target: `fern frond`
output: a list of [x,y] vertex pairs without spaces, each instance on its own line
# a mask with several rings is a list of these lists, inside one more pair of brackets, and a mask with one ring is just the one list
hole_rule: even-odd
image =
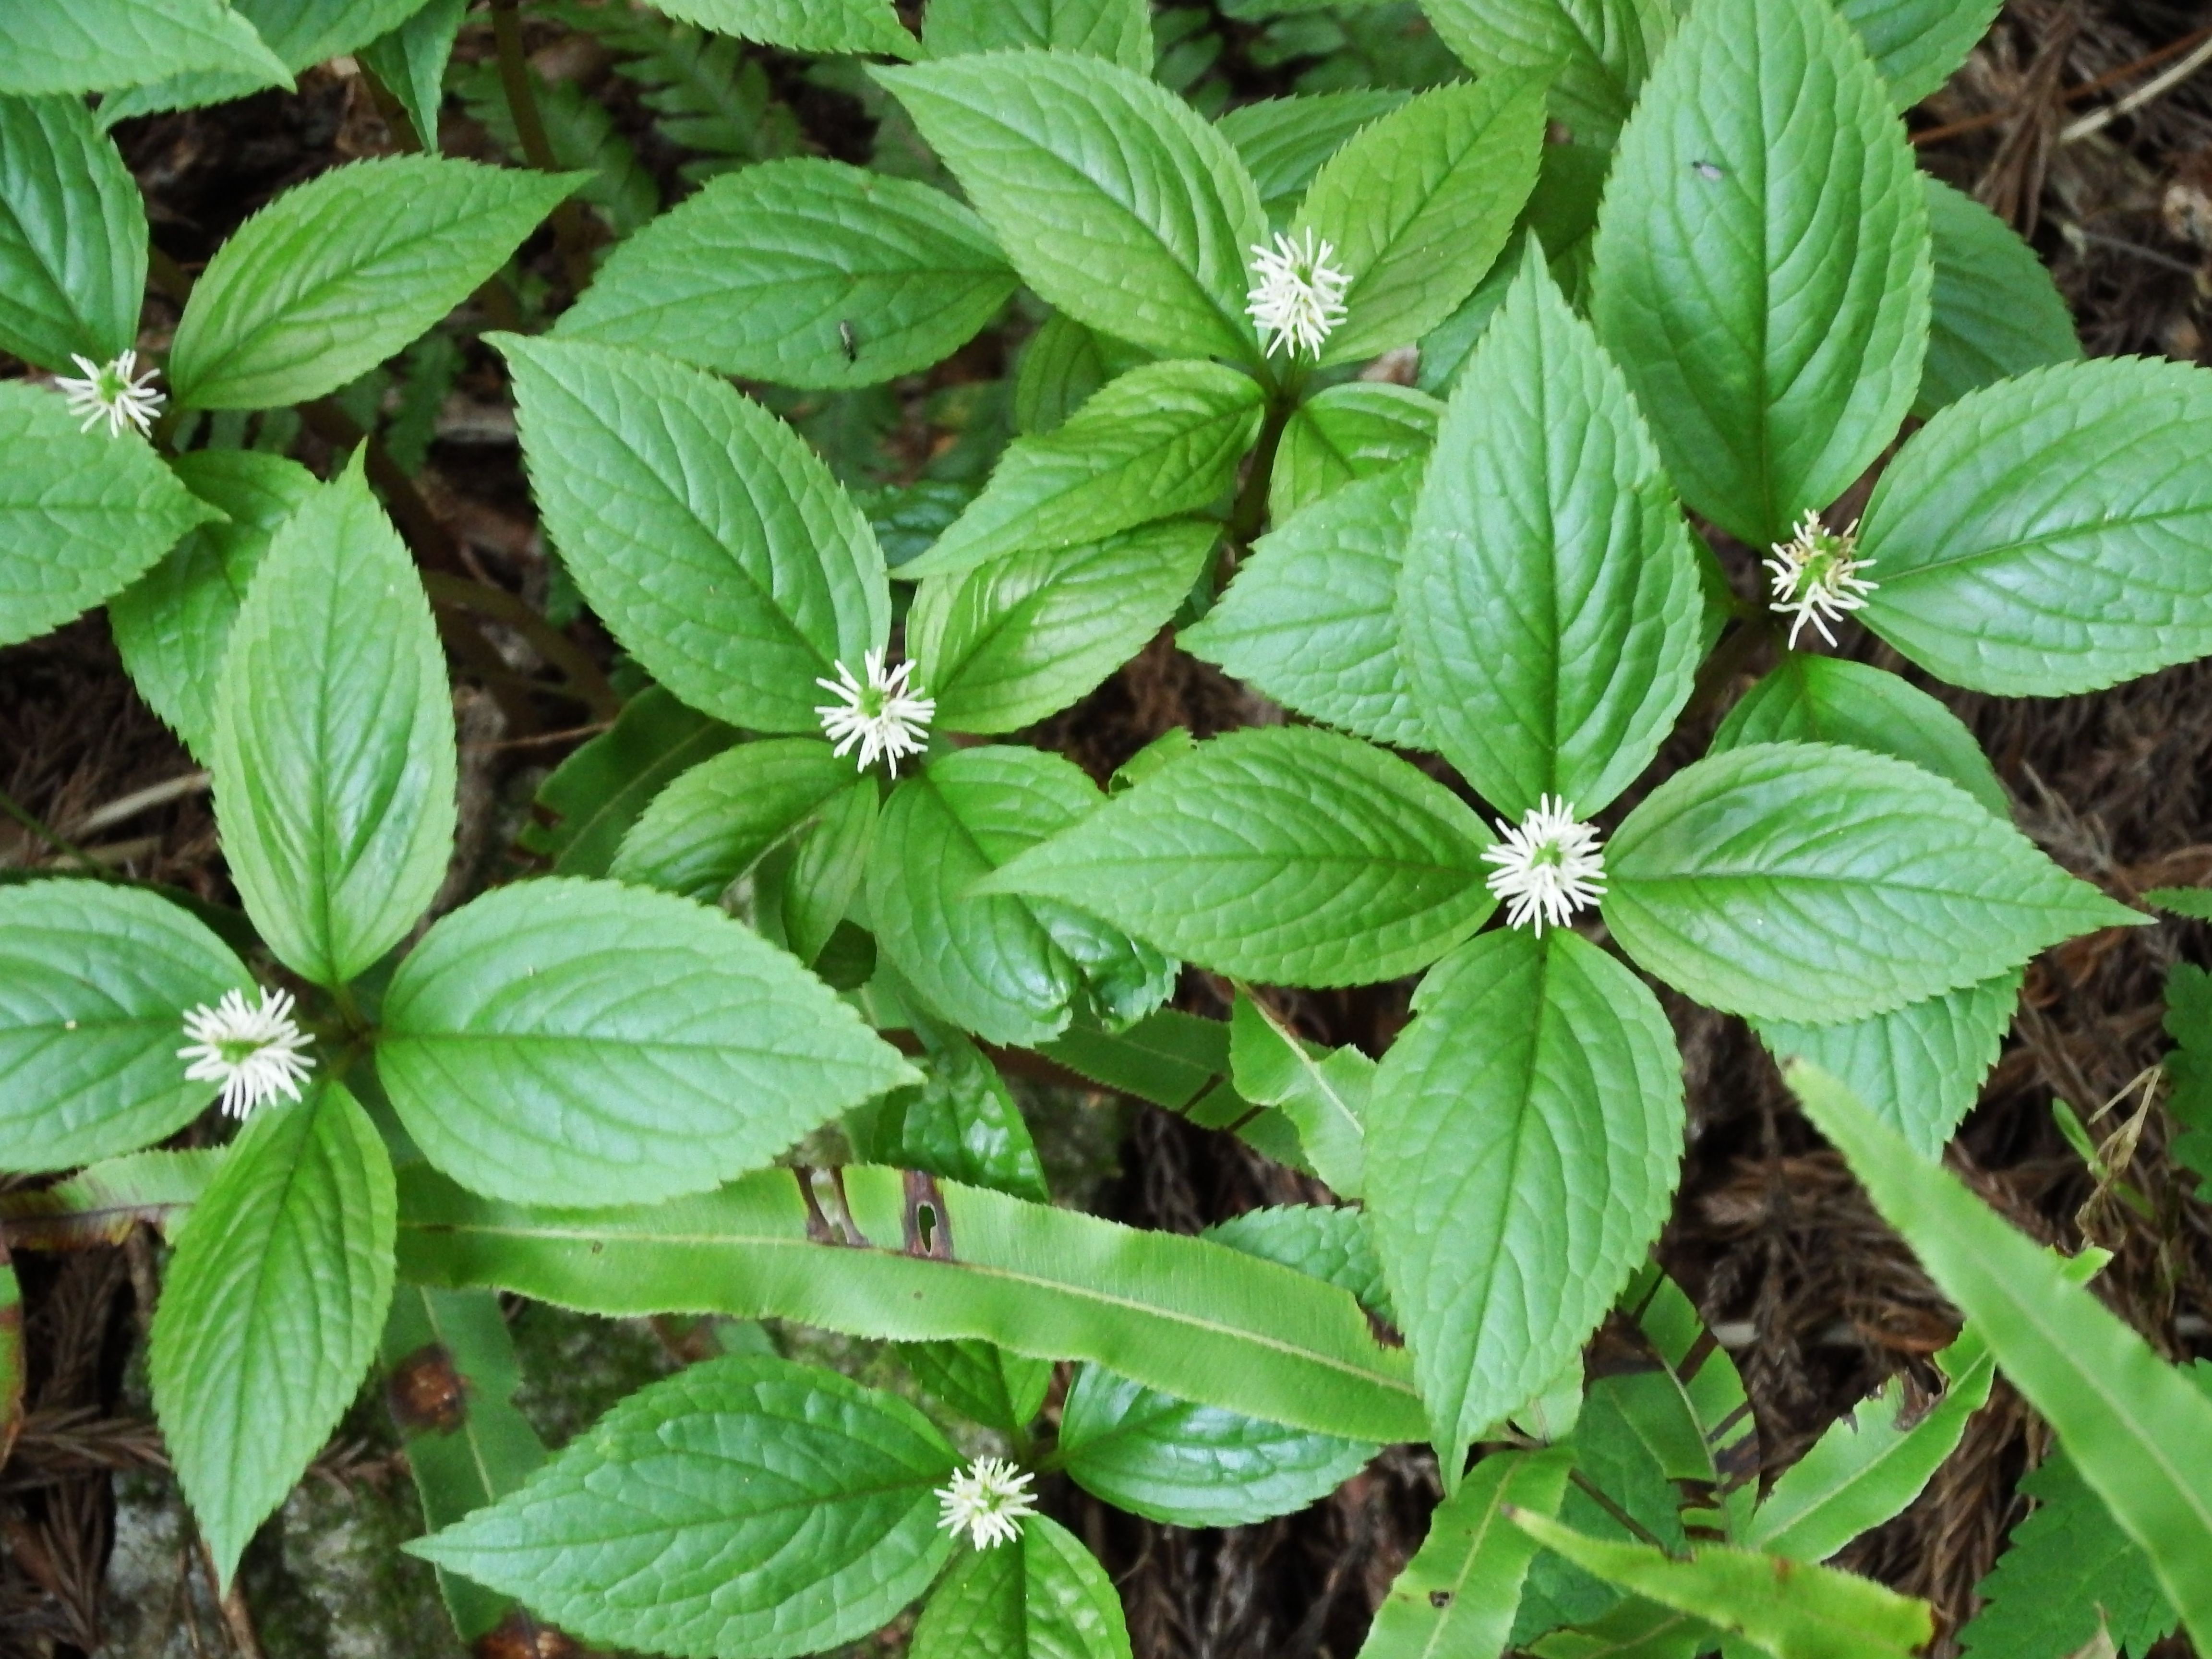
[[2148,1559],[2119,1528],[2062,1450],[2023,1479],[2021,1489],[2039,1500],[2037,1509],[2013,1529],[2007,1549],[1978,1589],[1987,1602],[1979,1613],[1961,1630],[1958,1639],[1968,1659],[2065,1659],[2095,1637],[2100,1616],[2115,1647],[2131,1659],[2142,1659],[2152,1644],[2175,1628],[2178,1617],[2166,1601]]
[[796,154],[802,149],[798,124],[790,108],[774,99],[766,75],[738,41],[617,3],[586,6],[573,0],[555,0],[538,9],[541,14],[599,39],[615,56],[615,70],[640,87],[642,104],[655,112],[657,127],[672,143],[698,154],[679,171],[695,183],[749,163]]

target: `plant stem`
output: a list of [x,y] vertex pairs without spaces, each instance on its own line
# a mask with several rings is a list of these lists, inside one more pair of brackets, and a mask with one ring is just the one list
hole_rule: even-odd
[[0,809],[38,839],[59,854],[72,859],[100,879],[118,883],[125,879],[52,829],[4,792],[0,792]]
[[1660,1540],[1638,1522],[1625,1510],[1578,1470],[1570,1472],[1570,1480],[1608,1513],[1611,1517],[1632,1533],[1638,1540],[1656,1548],[1665,1548]]
[[1269,375],[1262,383],[1268,390],[1268,400],[1260,434],[1254,447],[1243,482],[1233,502],[1227,526],[1227,540],[1216,575],[1217,590],[1233,570],[1236,558],[1255,538],[1266,520],[1273,467],[1285,428],[1297,406],[1304,375],[1294,368],[1279,387]]
[[[492,14],[500,77],[526,159],[532,167],[550,173],[562,171],[555,155],[535,94],[523,45],[517,0],[493,0]],[[589,283],[592,273],[584,222],[578,205],[571,198],[556,207],[551,216],[558,251],[571,291],[580,294]]]
[[595,725],[609,725],[621,710],[621,699],[590,654],[513,594],[478,580],[434,571],[424,574],[425,586],[435,604],[474,611],[516,629],[547,661],[561,671],[568,683],[568,693],[591,710]]

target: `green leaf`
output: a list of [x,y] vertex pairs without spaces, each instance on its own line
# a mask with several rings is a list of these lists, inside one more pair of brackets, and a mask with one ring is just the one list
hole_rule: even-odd
[[9,1085],[0,1096],[0,1167],[16,1173],[64,1169],[126,1152],[173,1133],[208,1106],[213,1085],[187,1080],[178,1053],[186,1012],[253,983],[234,952],[182,908],[138,889],[88,879],[52,879],[0,886],[0,1072]]
[[936,701],[935,722],[943,729],[982,733],[1012,732],[1073,704],[1133,656],[1173,617],[1196,582],[1219,537],[1219,526],[1208,520],[1173,519],[1123,531],[1087,545],[1015,553],[963,573],[925,580],[908,613],[905,645],[918,664],[917,684]]
[[2203,1569],[2212,1558],[2212,1399],[2171,1366],[2051,1259],[1977,1200],[1948,1170],[1914,1157],[1900,1138],[1831,1077],[1802,1063],[1786,1074],[1814,1124],[1843,1154],[1882,1217],[1902,1235],[1942,1292],[1978,1328],[2008,1381],[2049,1421],[2082,1474],[2124,1531],[2150,1557],[2166,1595],[2197,1641],[2212,1641],[2212,1579]]
[[343,386],[420,336],[496,271],[526,235],[579,182],[576,177],[502,169],[437,156],[394,156],[342,166],[287,191],[242,225],[210,262],[178,326],[168,371],[180,407],[254,409],[305,401]]
[[155,1227],[167,1242],[204,1194],[228,1149],[137,1152],[94,1164],[73,1176],[45,1188],[17,1188],[0,1196],[0,1215],[9,1247],[18,1250],[57,1251],[122,1244],[141,1222]]
[[401,964],[386,996],[377,1068],[401,1120],[427,1158],[471,1188],[497,1197],[593,1205],[633,1202],[702,1189],[765,1164],[823,1120],[917,1075],[824,986],[740,924],[706,908],[647,890],[611,884],[545,878],[495,890],[440,921]]
[[799,387],[867,386],[931,366],[952,354],[988,321],[1013,291],[1017,279],[978,219],[940,191],[833,161],[799,157],[763,163],[718,179],[619,246],[556,331],[561,338],[642,348],[725,373]]
[[665,789],[737,743],[740,735],[726,725],[686,707],[659,685],[647,685],[623,707],[611,727],[594,737],[565,758],[539,787],[534,805],[542,817],[526,825],[516,837],[522,848],[550,860],[555,874],[593,877],[607,874],[627,836]]
[[1379,1319],[1395,1322],[1373,1242],[1368,1212],[1352,1206],[1328,1206],[1300,1205],[1256,1209],[1208,1228],[1202,1236],[1243,1253],[1279,1263],[1347,1291]]
[[456,738],[443,655],[414,563],[365,483],[358,454],[355,465],[313,495],[275,534],[232,629],[217,691],[210,760],[225,854],[249,916],[279,959],[315,983],[337,987],[358,976],[404,937],[435,896],[452,853],[455,824]]
[[[249,23],[283,68],[295,72],[362,47],[400,25],[423,0],[233,0],[237,13]],[[121,120],[158,112],[203,106],[240,99],[270,84],[272,76],[260,65],[249,64],[242,68],[191,70],[169,74],[103,100],[98,115],[102,127],[112,128]]]
[[2068,308],[2041,260],[2008,225],[1962,192],[1925,173],[1921,181],[1927,196],[1934,262],[1929,344],[1913,413],[1924,419],[1972,390],[2051,364],[2078,360],[2082,354]]
[[1052,1362],[1012,1354],[990,1343],[973,1340],[898,1344],[898,1352],[920,1387],[959,1413],[1011,1435],[1024,1431],[1040,1412],[1054,1376]]
[[[754,923],[771,938],[765,912],[773,904],[785,946],[804,963],[812,968],[847,918],[864,883],[866,861],[880,808],[880,786],[872,776],[857,777],[794,837],[774,896],[764,896],[757,887],[752,896]],[[826,968],[824,979],[835,979]]]
[[1680,1061],[1667,1021],[1653,995],[1614,959],[1570,932],[1540,939],[1517,928],[1486,933],[1441,964],[1415,994],[1416,1023],[1394,1042],[1376,1077],[1367,1115],[1367,1193],[1380,1253],[1449,1480],[1463,1447],[1548,1384],[1576,1354],[1646,1252],[1668,1212],[1686,1124]]
[[591,344],[507,335],[495,337],[514,371],[523,445],[546,526],[591,605],[659,682],[691,706],[739,726],[775,732],[818,733],[822,679],[842,660],[858,673],[865,653],[886,643],[891,616],[883,556],[862,514],[798,433],[728,385],[705,372],[643,353]]
[[1423,10],[1443,40],[1460,58],[1483,76],[1527,70],[1553,73],[1549,106],[1580,143],[1608,145],[1637,100],[1640,88],[1674,28],[1676,9],[1670,0],[1424,0]]
[[[1674,1553],[1686,1547],[1682,1491],[1668,1480],[1661,1461],[1631,1418],[1630,1378],[1601,1377],[1589,1382],[1569,1439],[1583,1483],[1571,1484],[1559,1507],[1559,1518],[1586,1534],[1611,1539],[1652,1538]],[[1644,1659],[1694,1659],[1718,1639],[1701,1620],[1693,1623],[1711,1642],[1682,1650],[1680,1626],[1669,1627],[1652,1607],[1554,1553],[1542,1553],[1531,1565],[1514,1625],[1513,1643],[1553,1659],[1588,1659],[1626,1647]]]
[[866,902],[880,950],[935,1012],[988,1041],[1033,1046],[1060,1033],[1085,998],[1085,921],[1018,897],[977,894],[975,884],[1018,854],[1082,821],[1099,805],[1099,793],[1071,760],[1047,751],[994,744],[952,752],[896,787],[886,804],[870,854]]
[[1026,435],[1048,432],[1059,427],[1107,382],[1146,360],[1144,351],[1092,330],[1057,311],[1048,314],[1025,345],[1017,366],[1012,397],[1012,410],[1016,433]]
[[2090,690],[2212,652],[2212,591],[2202,580],[2202,548],[2212,528],[2212,480],[2194,462],[2212,439],[2212,380],[2180,363],[2112,358],[2045,368],[1969,395],[1941,412],[1903,447],[1869,505],[1859,546],[1880,580],[1862,618],[1912,660],[1955,684],[2002,695],[2060,695]]
[[1248,252],[1266,230],[1256,189],[1228,142],[1177,97],[1142,75],[1085,56],[1028,51],[955,58],[875,74],[902,102],[932,148],[942,156],[1025,281],[1042,299],[1085,325],[1172,356],[1257,359],[1258,344],[1245,313]]
[[[2212,976],[2191,964],[2178,962],[2170,971],[2166,989],[2165,1032],[2179,1045],[2164,1060],[2171,1088],[2166,1104],[2184,1131],[2169,1143],[2172,1157],[2200,1176],[2200,1188],[2212,1179]],[[2177,890],[2162,890],[2166,896],[2147,895],[2151,900],[2170,905]]]
[[1380,1449],[1374,1444],[1294,1430],[1216,1407],[1190,1404],[1093,1365],[1080,1370],[1062,1408],[1058,1445],[1066,1472],[1077,1484],[1116,1507],[1164,1523],[1187,1527],[1224,1527],[1253,1523],[1304,1510],[1359,1471]]
[[170,465],[195,496],[227,515],[227,521],[204,524],[190,532],[139,580],[109,601],[108,617],[119,653],[141,696],[203,763],[211,755],[221,663],[245,596],[279,528],[316,492],[316,480],[303,466],[282,457],[248,450],[209,449],[177,455]]
[[[617,125],[608,106],[573,80],[547,81],[532,68],[527,77],[555,166],[578,176],[574,198],[592,208],[614,238],[623,238],[654,217],[660,209],[659,188]],[[484,60],[463,67],[450,76],[452,89],[461,100],[465,111],[496,141],[499,155],[524,166],[529,161],[496,62]]]
[[1508,1516],[1540,1543],[1624,1589],[1705,1620],[1780,1659],[1902,1659],[1933,1637],[1932,1614],[1928,1604],[1848,1573],[1723,1546],[1703,1546],[1684,1558],[1671,1557],[1651,1545],[1593,1539],[1544,1516],[1513,1507]]
[[148,235],[143,203],[112,142],[97,130],[82,97],[64,95],[32,99],[0,98],[0,348],[49,370],[67,371],[76,354],[105,363],[136,343],[145,281]]
[[423,0],[420,9],[389,32],[360,49],[356,56],[403,106],[422,148],[435,152],[439,144],[438,118],[443,99],[444,80],[458,31],[467,9],[468,0]]
[[1421,341],[1417,385],[1440,398],[1455,390],[1468,358],[1487,329],[1534,243],[1542,249],[1554,278],[1577,310],[1587,310],[1593,241],[1612,151],[1588,145],[1547,142],[1540,157],[1538,181],[1505,252],[1456,311]]
[[1970,1418],[1987,1401],[1995,1375],[1994,1361],[1978,1334],[1965,1333],[1938,1355],[1948,1380],[1944,1394],[1931,1409],[1909,1395],[1902,1375],[1892,1375],[1879,1390],[1834,1422],[1806,1454],[1783,1473],[1759,1507],[1744,1541],[1752,1547],[1798,1560],[1825,1561],[1856,1537],[1905,1511],[1961,1441]]
[[2037,1499],[2036,1510],[2013,1528],[1994,1571],[1975,1587],[1983,1607],[1957,1634],[1962,1651],[1978,1659],[2066,1659],[2106,1631],[2114,1648],[2139,1659],[2174,1629],[2177,1619],[2145,1554],[2124,1533],[2063,1449],[2022,1479],[2017,1491]]
[[2002,0],[1836,0],[1837,9],[1858,33],[1887,87],[1895,108],[1907,110],[1942,88],[1990,28]]
[[413,1553],[516,1597],[569,1633],[593,1644],[737,1658],[814,1652],[868,1634],[927,1588],[951,1551],[937,1523],[935,1492],[958,1466],[958,1454],[911,1404],[826,1370],[756,1355],[727,1355],[690,1366],[628,1397],[514,1494],[407,1549]]
[[1322,1178],[1341,1197],[1356,1200],[1363,1195],[1364,1158],[1363,1121],[1373,1085],[1376,1062],[1352,1046],[1326,1051],[1304,1042],[1245,988],[1238,988],[1231,1023],[1231,1057],[1237,1091],[1251,1103],[1280,1108],[1297,1128],[1301,1146]]
[[[496,1294],[483,1291],[443,1291],[409,1285],[396,1291],[380,1343],[387,1376],[386,1395],[429,1528],[441,1528],[516,1490],[546,1459],[545,1447],[512,1400],[522,1380],[515,1350]],[[497,1625],[512,1604],[507,1599],[441,1569],[439,1585],[449,1614],[464,1641],[474,1641]]]
[[2149,890],[2142,896],[2144,902],[2178,915],[2201,921],[2212,921],[2212,888],[2166,887]]
[[1418,339],[1456,309],[1496,258],[1535,181],[1545,125],[1545,76],[1508,72],[1431,89],[1356,134],[1323,165],[1305,194],[1295,229],[1310,229],[1335,248],[1334,264],[1348,274],[1345,321],[1331,332],[1319,358],[1322,364],[1355,362]]
[[1753,545],[1784,539],[1803,511],[1833,502],[1893,439],[1919,386],[1927,334],[1931,270],[1925,204],[1905,135],[1863,50],[1826,0],[1704,0],[1684,23],[1623,131],[1596,237],[1594,319],[1648,414],[1674,482],[1690,507]]
[[[1553,1630],[1534,1643],[1529,1650],[1540,1659],[1699,1659],[1721,1646],[1722,1635],[1704,1620],[1638,1596],[1613,1593],[1614,1599],[1604,1612],[1568,1628]],[[1555,1566],[1607,1591],[1610,1589],[1554,1556],[1540,1555],[1531,1571],[1523,1604],[1527,1608],[1539,1575],[1547,1566]]]
[[1037,1051],[1094,1082],[1177,1113],[1189,1107],[1230,1072],[1230,1043],[1227,1023],[1164,1007],[1124,1032],[1110,1033],[1078,1024]]
[[[747,53],[738,40],[627,8],[613,9],[573,0],[556,0],[541,9],[568,27],[596,36],[616,57],[615,72],[640,88],[640,100],[654,116],[653,125],[665,138],[696,155],[677,168],[679,178],[696,183],[757,161],[793,154],[800,145],[799,125],[792,108],[775,98],[759,53]],[[659,189],[647,176],[652,195],[647,215],[659,210]]]
[[1814,653],[1790,652],[1735,705],[1714,735],[1711,751],[1719,753],[1754,743],[1805,742],[1842,744],[1908,761],[1965,790],[2001,822],[2011,820],[2010,799],[1970,729],[1942,703],[1899,677],[1864,664]]
[[657,9],[673,17],[714,32],[801,52],[860,53],[904,58],[915,54],[915,40],[900,23],[890,0],[665,0]]
[[1364,744],[1310,728],[1277,727],[1241,731],[1207,742],[970,890],[976,894],[1020,894],[1060,899],[1093,912],[1163,950],[1228,974],[1272,984],[1322,986],[1380,981],[1419,969],[1470,933],[1495,908],[1479,855],[1492,839],[1465,804],[1407,764]]
[[1688,1296],[1654,1263],[1648,1264],[1631,1280],[1620,1302],[1625,1316],[1607,1328],[1600,1376],[1589,1384],[1589,1396],[1607,1395],[1626,1428],[1650,1450],[1655,1468],[1680,1492],[1677,1510],[1683,1532],[1740,1537],[1756,1503],[1760,1461],[1759,1437],[1741,1378],[1732,1359],[1711,1336]]
[[2087,931],[2148,920],[2060,870],[2021,836],[1954,786],[1904,762],[1829,744],[1753,744],[1699,762],[1671,777],[1635,809],[1607,846],[1604,917],[1618,942],[1640,966],[1711,1006],[1759,1018],[1826,1024],[1883,1012],[1995,977],[2051,945]]
[[392,1164],[368,1116],[342,1085],[331,1081],[301,1102],[265,1104],[254,1114],[181,1231],[153,1320],[149,1363],[154,1399],[166,1446],[222,1583],[228,1585],[250,1536],[290,1490],[354,1398],[374,1352],[392,1289],[396,1205]]
[[286,67],[299,70],[339,54],[350,52],[396,27],[420,7],[423,0],[232,0],[236,10],[248,21]]
[[150,567],[188,530],[217,517],[218,512],[193,496],[138,439],[82,430],[58,392],[18,380],[0,382],[0,645],[12,644],[46,632],[115,594]]
[[933,1595],[915,1628],[908,1651],[914,1659],[1129,1659],[1131,1646],[1121,1607],[1113,1583],[1087,1549],[1057,1522],[1041,1516],[1025,1518],[1014,1544],[965,1553]]
[[[833,1173],[765,1170],[714,1194],[616,1211],[533,1209],[476,1198],[428,1171],[409,1173],[401,1259],[414,1282],[495,1286],[594,1313],[720,1312],[744,1318],[784,1317],[849,1334],[898,1340],[981,1340],[1036,1358],[1089,1360],[1182,1399],[1326,1434],[1388,1443],[1419,1437],[1424,1421],[1404,1352],[1379,1346],[1352,1296],[1302,1273],[1206,1241],[1126,1227],[1077,1212],[876,1166],[854,1164]],[[919,1223],[924,1205],[935,1213],[927,1255]]]
[[855,1157],[864,1162],[896,1165],[1042,1203],[1050,1201],[1045,1177],[1030,1132],[997,1070],[988,1058],[962,1034],[924,1018],[914,1022],[927,1052],[921,1060],[922,1082],[848,1112],[844,1125]]
[[291,76],[246,19],[221,0],[73,0],[68,5],[10,5],[0,17],[0,95],[29,95],[108,91],[135,86],[160,71],[221,70],[255,76],[258,83],[291,85]]
[[902,567],[901,577],[915,578],[957,574],[1019,550],[1058,549],[1091,544],[1125,528],[1211,505],[1234,484],[1237,468],[1260,428],[1263,398],[1260,386],[1247,374],[1210,362],[1177,362],[1141,365],[1109,383],[1053,432],[1013,441],[982,493],[926,554]]
[[1398,603],[1400,575],[1422,477],[1422,464],[1413,460],[1346,486],[1255,543],[1221,599],[1199,623],[1181,631],[1177,643],[1302,714],[1395,747],[1431,750],[1436,746],[1413,695],[1401,647]]
[[1533,1452],[1503,1452],[1485,1457],[1433,1513],[1425,1538],[1381,1603],[1358,1659],[1437,1659],[1501,1652],[1508,1647],[1527,1571],[1538,1547],[1502,1516],[1505,1506],[1548,1515],[1558,1510],[1574,1460],[1567,1448],[1553,1448]]
[[1429,455],[1443,406],[1426,393],[1392,384],[1354,380],[1327,387],[1294,409],[1283,430],[1270,481],[1269,511],[1277,526],[1349,483],[1389,471],[1413,458]]
[[1052,48],[1097,57],[1141,75],[1150,75],[1155,53],[1147,0],[933,0],[923,18],[922,45],[928,56],[940,58],[1024,47]]
[[1651,438],[1617,369],[1559,294],[1540,258],[1531,256],[1455,391],[1420,495],[1401,580],[1399,620],[1407,670],[1427,729],[1480,796],[1515,818],[1547,795],[1562,796],[1585,818],[1607,806],[1653,759],[1690,692],[1700,654],[1698,567]]
[[1753,1022],[1762,1042],[1778,1059],[1803,1058],[1837,1075],[1927,1159],[1936,1159],[1973,1106],[2015,1016],[2024,970],[2014,969],[1983,981],[1863,1019],[1822,1026],[1767,1019]]
[[836,758],[825,740],[793,738],[743,743],[684,771],[658,793],[624,835],[608,872],[614,879],[654,887],[711,904],[769,851],[819,820],[828,807],[854,787],[853,763]]
[[1338,91],[1257,100],[1227,111],[1217,124],[1253,176],[1269,222],[1285,223],[1322,164],[1358,131],[1406,104],[1408,94],[1389,88],[1359,88]]

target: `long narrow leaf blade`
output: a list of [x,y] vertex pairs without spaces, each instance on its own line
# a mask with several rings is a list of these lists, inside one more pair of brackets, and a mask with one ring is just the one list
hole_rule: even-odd
[[1972,1196],[1957,1178],[1916,1157],[1899,1135],[1830,1076],[1799,1061],[1786,1074],[1813,1123],[1844,1155],[1884,1218],[1902,1233],[1939,1287],[1980,1330],[2005,1375],[2046,1419],[2120,1525],[2148,1554],[2170,1598],[2199,1644],[2212,1644],[2212,1400],[2207,1397],[2085,1289],[2067,1281],[2060,1265]]
[[1204,1241],[1133,1230],[1095,1218],[879,1166],[854,1166],[817,1179],[786,1168],[761,1171],[711,1194],[645,1206],[586,1210],[534,1208],[477,1199],[424,1169],[406,1171],[398,1250],[403,1276],[416,1283],[495,1286],[605,1316],[682,1311],[792,1319],[848,1334],[888,1340],[981,1339],[1038,1358],[1090,1359],[1177,1397],[1344,1438],[1391,1443],[1425,1437],[1425,1422],[1404,1352],[1381,1347],[1352,1296],[1308,1276]]

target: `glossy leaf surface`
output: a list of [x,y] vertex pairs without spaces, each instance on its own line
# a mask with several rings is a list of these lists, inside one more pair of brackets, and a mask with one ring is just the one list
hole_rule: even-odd
[[1375,981],[1424,966],[1473,931],[1494,907],[1479,854],[1492,838],[1463,803],[1405,763],[1360,743],[1306,728],[1248,730],[1211,740],[990,878],[978,891],[1054,897],[1091,910],[1165,951],[1228,973],[1278,984],[1327,985]]
[[740,923],[701,906],[638,887],[552,878],[498,888],[441,920],[404,960],[386,995],[377,1067],[402,1121],[431,1161],[478,1191],[520,1200],[615,1204],[701,1190],[770,1160],[803,1133],[846,1108],[915,1078],[912,1070],[819,981]]
[[1577,1352],[1645,1253],[1668,1213],[1685,1129],[1681,1068],[1670,1028],[1650,993],[1616,961],[1571,933],[1508,930],[1485,934],[1443,963],[1416,994],[1417,1020],[1392,1046],[1375,1081],[1367,1120],[1367,1195],[1385,1274],[1431,1413],[1432,1437],[1447,1463],[1501,1418],[1544,1389]]
[[435,896],[453,849],[458,756],[451,696],[434,623],[412,560],[356,465],[311,495],[275,533],[240,611],[222,658],[210,759],[226,854],[248,914],[278,957],[307,979],[331,987],[355,979],[402,939]]

